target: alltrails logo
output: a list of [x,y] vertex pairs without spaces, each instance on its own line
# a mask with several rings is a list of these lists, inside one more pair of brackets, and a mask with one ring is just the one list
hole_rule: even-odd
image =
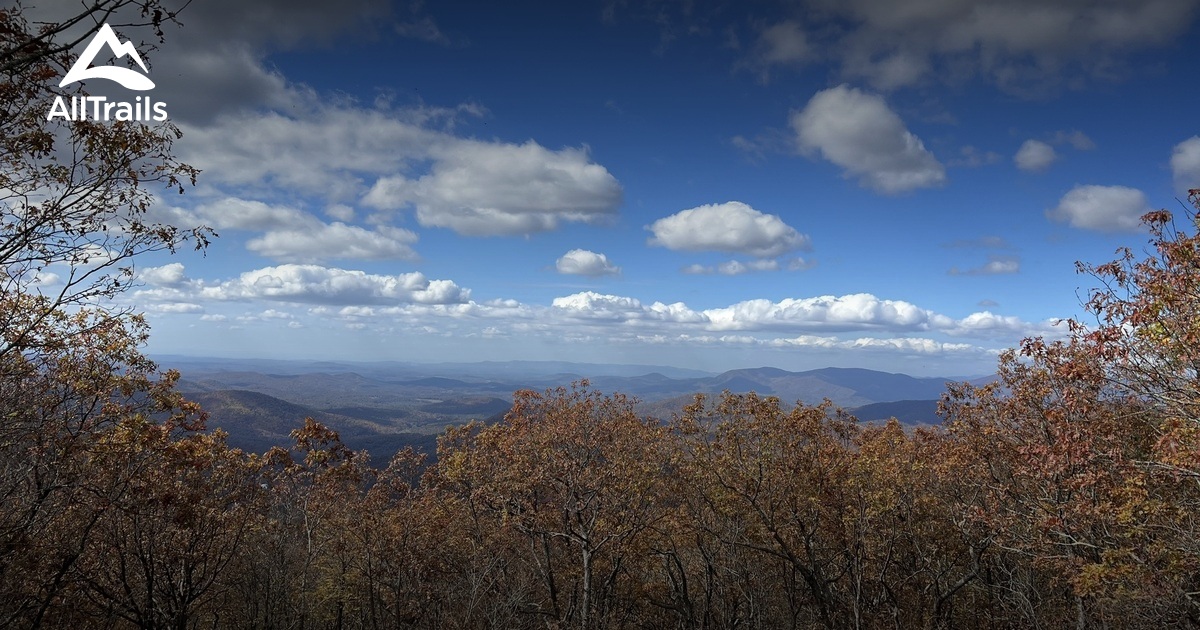
[[[156,86],[146,75],[129,68],[113,66],[102,66],[90,67],[95,58],[106,44],[118,59],[128,56],[145,72],[149,70],[131,42],[121,42],[108,24],[104,23],[79,58],[60,82],[60,88],[82,80],[95,78],[113,81],[130,90],[147,91]],[[57,95],[46,120],[58,117],[70,120],[161,122],[167,119],[166,103],[153,101],[151,97],[137,96],[134,102],[110,101],[104,96],[72,96],[69,101]]]

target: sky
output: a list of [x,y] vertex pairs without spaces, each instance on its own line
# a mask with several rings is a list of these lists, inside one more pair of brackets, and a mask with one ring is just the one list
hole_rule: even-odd
[[[1186,219],[1186,189],[1200,186],[1200,84],[1195,80],[1200,0],[918,0],[459,2],[192,0],[155,50],[140,45],[160,100],[183,133],[175,152],[203,173],[184,195],[160,193],[151,217],[178,225],[209,225],[220,235],[205,251],[145,256],[137,261],[138,286],[121,298],[146,314],[152,329],[148,352],[205,356],[434,362],[519,359],[654,364],[702,369],[859,367],[924,376],[968,376],[993,372],[998,353],[1029,336],[1064,337],[1063,318],[1085,316],[1080,304],[1097,280],[1077,273],[1075,262],[1107,263],[1119,247],[1145,248],[1140,215],[1163,207]],[[90,93],[120,95],[121,88],[93,79]],[[116,30],[136,44],[145,33]]]

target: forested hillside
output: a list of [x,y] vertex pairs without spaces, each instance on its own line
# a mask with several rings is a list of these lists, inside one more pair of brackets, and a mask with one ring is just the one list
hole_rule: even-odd
[[[79,125],[75,169],[64,169],[50,154],[65,132],[13,104],[51,95],[62,51],[45,47],[18,12],[0,11],[3,83],[0,152],[5,190],[16,191],[4,208],[5,239],[0,254],[0,627],[25,628],[986,628],[1162,628],[1200,624],[1200,380],[1200,189],[1188,197],[1198,214],[1174,221],[1166,211],[1145,216],[1151,239],[1144,257],[1127,250],[1113,263],[1080,267],[1099,287],[1085,301],[1093,322],[1073,322],[1067,342],[1031,339],[1000,357],[997,384],[951,386],[940,402],[943,425],[908,430],[896,422],[866,426],[831,404],[786,406],[779,398],[754,395],[697,396],[665,421],[646,419],[621,393],[601,394],[584,381],[571,388],[516,392],[502,423],[461,425],[440,435],[435,465],[410,448],[383,462],[347,448],[334,430],[313,419],[295,418],[291,447],[256,453],[231,448],[199,405],[177,393],[178,372],[161,370],[139,353],[149,331],[137,315],[96,305],[124,290],[129,260],[147,251],[204,243],[208,235],[141,221],[150,183],[184,186],[194,173],[169,157],[173,130],[135,126]],[[41,294],[36,274],[63,260],[79,271],[60,295]],[[226,409],[284,403],[245,393],[209,392]],[[106,246],[110,262],[87,268],[98,242]],[[150,1],[146,20],[156,27],[168,19]]]

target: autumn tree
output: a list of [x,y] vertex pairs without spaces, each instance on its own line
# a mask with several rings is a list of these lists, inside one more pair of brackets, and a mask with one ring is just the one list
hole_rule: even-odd
[[726,394],[710,409],[701,396],[681,418],[681,432],[694,436],[684,460],[690,484],[696,488],[690,506],[703,537],[711,541],[703,556],[737,561],[738,565],[705,567],[705,573],[737,575],[741,585],[732,591],[738,598],[725,602],[726,610],[718,613],[724,623],[833,625],[844,611],[836,583],[840,562],[837,540],[843,532],[832,521],[838,508],[846,506],[837,479],[850,472],[848,447],[856,427],[846,422],[830,426],[829,405],[785,411],[777,398]]
[[643,538],[664,513],[663,473],[670,464],[663,447],[666,429],[655,421],[638,417],[630,400],[621,395],[605,396],[588,388],[586,380],[570,390],[558,389],[542,394],[526,390],[515,393],[513,407],[500,424],[481,430],[464,449],[450,452],[441,465],[447,478],[462,480],[479,503],[487,508],[503,527],[511,529],[526,554],[525,561],[540,585],[538,597],[524,605],[522,612],[562,626],[585,629],[611,627],[637,619],[644,600],[638,590],[641,584],[639,562],[645,559]]
[[[52,120],[46,115],[54,98],[83,94],[84,86],[57,87],[73,58],[70,51],[107,21],[121,29],[148,29],[160,39],[163,25],[176,18],[156,0],[96,0],[56,23],[31,23],[20,3],[0,10],[0,270],[0,625],[7,627],[65,626],[80,623],[108,623],[119,617],[151,627],[188,617],[212,591],[214,573],[231,555],[215,551],[227,530],[210,529],[221,510],[201,501],[222,495],[200,490],[219,477],[226,448],[208,438],[182,436],[203,427],[203,414],[173,390],[179,374],[163,373],[139,352],[148,332],[143,319],[110,301],[131,285],[134,257],[154,250],[172,250],[187,242],[203,247],[210,233],[204,228],[182,229],[148,220],[148,210],[162,191],[180,192],[197,174],[171,153],[179,131],[169,124]],[[202,571],[179,555],[182,547],[198,547],[207,534],[214,555],[197,551],[189,557],[206,556]],[[192,474],[194,492],[173,494],[192,465],[206,472]],[[140,590],[154,606],[131,605],[131,592]],[[152,490],[144,485],[153,472],[164,475]],[[116,580],[106,557],[123,563]],[[177,568],[197,578],[178,581]],[[177,604],[164,609],[164,596]],[[194,450],[208,450],[208,460]]]
[[188,241],[201,248],[211,233],[204,227],[184,229],[145,218],[160,191],[182,192],[185,184],[194,182],[197,171],[175,159],[172,150],[180,131],[167,121],[156,126],[135,122],[71,121],[46,117],[54,98],[83,94],[83,86],[57,87],[60,79],[73,62],[72,46],[95,33],[106,19],[123,29],[148,28],[161,39],[163,25],[177,18],[157,0],[101,0],[84,4],[78,13],[59,22],[30,24],[20,4],[0,10],[0,330],[0,355],[36,349],[35,327],[57,309],[84,306],[95,309],[100,299],[114,297],[130,285],[133,257],[153,250],[173,250]]
[[139,464],[129,461],[119,465],[107,460],[122,434],[152,419],[160,432],[173,435],[203,426],[203,417],[197,407],[183,400],[173,388],[178,373],[158,374],[156,366],[137,351],[146,330],[137,318],[126,322],[85,310],[73,315],[54,311],[31,331],[41,350],[35,354],[11,354],[0,357],[6,372],[0,386],[0,625],[37,626],[67,605],[65,598],[78,568],[113,511],[131,497],[140,475],[158,465],[157,451],[147,448]]
[[[1153,212],[1143,218],[1150,231],[1150,247],[1143,259],[1122,248],[1116,261],[1099,266],[1079,265],[1102,283],[1084,303],[1094,322],[1069,321],[1070,339],[1054,342],[1031,338],[1001,358],[998,385],[984,388],[962,385],[952,390],[943,405],[951,432],[977,465],[967,469],[978,492],[964,507],[989,526],[1003,552],[994,568],[1005,576],[992,584],[1015,622],[1146,627],[1200,622],[1197,576],[1200,558],[1193,515],[1200,504],[1196,486],[1200,462],[1196,414],[1200,409],[1200,388],[1197,384],[1197,342],[1200,338],[1200,214],[1191,218],[1192,232],[1175,229],[1169,212]],[[1200,191],[1192,190],[1189,200],[1200,210]]]

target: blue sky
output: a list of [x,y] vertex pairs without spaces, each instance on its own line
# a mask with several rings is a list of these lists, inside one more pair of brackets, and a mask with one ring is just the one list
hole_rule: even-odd
[[665,364],[714,370],[767,365],[793,369],[850,365],[925,376],[990,373],[998,352],[1031,335],[1062,336],[1055,320],[1076,315],[1092,279],[1075,273],[1074,261],[1106,262],[1119,246],[1142,246],[1137,217],[1157,207],[1180,212],[1186,188],[1200,186],[1200,88],[1194,75],[1200,0],[1116,1],[813,0],[802,2],[423,3],[194,0],[151,58],[155,92],[184,134],[177,152],[203,171],[197,188],[161,198],[153,216],[176,224],[210,224],[220,235],[204,256],[188,252],[139,260],[139,288],[125,296],[153,325],[150,352],[220,356],[425,361],[540,359]]

